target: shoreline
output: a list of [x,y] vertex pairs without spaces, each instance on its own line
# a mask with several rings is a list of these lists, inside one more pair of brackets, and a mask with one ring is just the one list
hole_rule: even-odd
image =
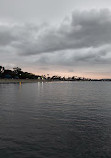
[[[0,79],[0,84],[4,84],[17,83],[21,84],[22,83],[31,83],[44,82],[57,82],[58,81],[63,82],[63,80],[49,80],[35,79]],[[111,82],[111,80],[93,80],[87,81],[86,79],[86,83],[87,82]],[[85,82],[85,81],[81,80],[82,81],[79,81],[75,80],[77,81],[71,80],[64,80],[65,83],[66,81],[69,82]]]
[[46,80],[34,79],[0,79],[0,84],[9,83],[30,83],[43,82],[50,82]]

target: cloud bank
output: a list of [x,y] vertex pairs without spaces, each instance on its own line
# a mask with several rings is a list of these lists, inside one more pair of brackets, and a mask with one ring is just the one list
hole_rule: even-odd
[[[1,56],[0,63],[4,59],[8,62],[13,64],[15,60],[17,64],[24,61],[24,65],[30,64],[39,66],[40,65],[46,66],[55,65],[74,67],[84,67],[85,70],[87,66],[88,68],[92,67],[95,63],[95,65],[101,65],[102,69],[106,70],[111,61],[111,12],[107,9],[100,10],[80,11],[74,11],[71,16],[66,18],[59,24],[55,26],[46,24],[39,25],[32,23],[19,24],[17,23],[6,23],[0,22],[0,51]],[[4,53],[6,57],[5,59]]]

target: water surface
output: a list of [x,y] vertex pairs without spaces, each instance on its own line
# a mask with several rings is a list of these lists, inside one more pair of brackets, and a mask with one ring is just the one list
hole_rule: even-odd
[[111,156],[111,82],[57,82],[43,83],[37,82],[39,83],[26,83],[21,85],[17,84],[0,84],[0,157],[3,158],[110,158]]

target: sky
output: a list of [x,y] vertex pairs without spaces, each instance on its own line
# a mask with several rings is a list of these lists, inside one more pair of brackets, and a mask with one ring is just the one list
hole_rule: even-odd
[[92,78],[111,78],[111,71],[110,67],[111,63],[111,0],[0,0],[0,65],[10,69],[17,66],[21,68],[25,71],[31,72],[40,75],[45,75],[49,74],[50,76],[54,75],[69,76],[78,76]]

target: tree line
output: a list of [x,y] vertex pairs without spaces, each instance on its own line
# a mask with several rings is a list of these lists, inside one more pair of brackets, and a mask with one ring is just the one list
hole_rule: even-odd
[[21,68],[17,67],[13,68],[13,70],[5,69],[5,67],[0,66],[0,78],[3,79],[1,78],[12,79],[42,79],[42,76],[37,75],[27,72],[23,72]]
[[92,80],[87,78],[74,76],[72,77],[67,77],[67,78],[59,76],[54,76],[50,77],[48,73],[47,76],[43,75],[39,76],[41,75],[36,75],[31,73],[22,71],[22,69],[18,67],[14,67],[13,70],[5,69],[5,67],[1,66],[0,67],[0,78],[3,79],[38,79],[47,80],[62,81],[88,81]]

